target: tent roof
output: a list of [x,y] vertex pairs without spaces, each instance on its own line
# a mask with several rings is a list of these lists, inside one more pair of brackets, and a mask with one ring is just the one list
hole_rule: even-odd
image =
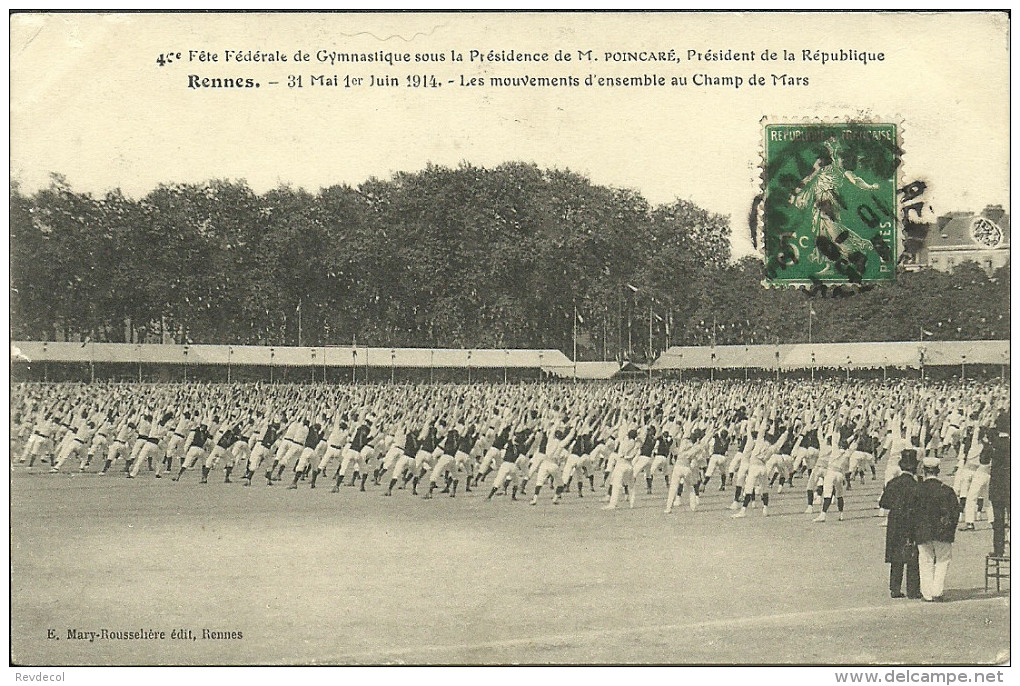
[[[576,364],[576,378],[590,380],[606,380],[618,375],[623,370],[617,361],[583,361]],[[547,373],[562,378],[574,378],[575,370],[573,363],[567,366],[547,366],[542,369]]]
[[925,341],[921,342],[875,342],[818,344],[726,346],[706,347],[671,347],[652,364],[654,370],[685,369],[722,369],[735,368],[792,369],[833,367],[872,368],[885,366],[896,367],[920,367],[922,350],[926,366],[953,366],[965,362],[969,364],[1001,364],[1009,362],[1009,341]]
[[12,344],[26,356],[37,361],[211,365],[312,366],[347,367],[355,365],[362,367],[443,368],[536,368],[547,366],[561,367],[572,363],[560,350],[498,349],[434,349],[412,348],[320,347],[197,345],[135,344],[19,341]]

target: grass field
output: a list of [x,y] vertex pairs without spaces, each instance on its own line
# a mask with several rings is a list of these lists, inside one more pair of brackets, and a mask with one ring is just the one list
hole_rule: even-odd
[[[857,485],[848,495],[847,521],[816,524],[804,513],[803,481],[774,499],[768,519],[756,508],[743,521],[729,518],[730,491],[720,494],[714,481],[699,510],[663,515],[664,486],[659,478],[654,496],[639,496],[637,508],[605,512],[598,497],[569,494],[555,507],[545,495],[537,507],[499,497],[488,503],[479,491],[426,501],[399,490],[386,499],[378,487],[359,494],[355,488],[287,491],[281,486],[224,484],[218,471],[204,487],[193,472],[178,484],[143,471],[141,477],[30,473],[18,466],[11,476],[12,661],[20,665],[479,663],[903,663],[926,664],[1002,662],[1009,659],[1009,598],[983,592],[983,562],[991,541],[989,527],[957,536],[945,604],[889,599],[883,533],[875,508],[881,481]],[[190,629],[199,640],[68,640],[67,629],[99,630]],[[240,640],[202,640],[202,629],[243,632]]]

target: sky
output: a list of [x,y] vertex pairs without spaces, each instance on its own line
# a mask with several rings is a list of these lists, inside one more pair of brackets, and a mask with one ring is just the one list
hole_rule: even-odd
[[[424,168],[425,164],[494,166],[513,159],[584,173],[596,183],[636,189],[653,205],[683,198],[731,219],[735,255],[751,253],[747,215],[760,186],[763,122],[868,121],[899,123],[903,142],[902,181],[925,180],[931,213],[980,209],[989,204],[1009,205],[1009,82],[1008,21],[1004,14],[795,14],[441,14],[377,14],[20,14],[11,19],[11,175],[28,193],[48,184],[51,171],[64,175],[74,190],[100,193],[116,187],[138,198],[162,183],[199,182],[215,178],[244,179],[258,193],[283,184],[311,190]],[[444,62],[330,64],[317,59],[318,52],[443,54]],[[491,86],[490,77],[577,77],[580,86]],[[804,62],[804,51],[842,52],[883,53],[882,61]],[[545,62],[471,60],[473,51],[549,53]],[[583,85],[587,78],[666,78],[664,87]],[[251,79],[259,88],[188,88],[190,82],[203,79]],[[227,51],[282,54],[288,62],[227,61]],[[628,61],[613,54],[673,51],[675,61]],[[740,77],[741,85],[694,85],[707,78]],[[763,51],[797,56],[796,61],[761,61]],[[408,87],[414,77],[439,80],[439,88]],[[808,85],[772,85],[783,75],[807,79]],[[727,51],[754,53],[754,61],[726,60]],[[335,77],[341,85],[311,85],[312,76]],[[156,57],[181,52],[181,59],[160,67]],[[367,86],[371,78],[400,83],[395,87]],[[218,56],[218,62],[198,61],[201,50]],[[363,78],[362,84],[344,88],[344,77]],[[290,76],[302,77],[302,88],[286,86]],[[669,84],[672,76],[687,76],[687,86]],[[762,77],[767,86],[750,86],[751,75]],[[298,51],[308,53],[308,62],[293,62]],[[569,62],[554,59],[558,50],[573,57]]]

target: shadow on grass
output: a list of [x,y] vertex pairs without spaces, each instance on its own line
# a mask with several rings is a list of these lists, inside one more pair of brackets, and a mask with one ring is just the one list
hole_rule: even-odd
[[945,602],[955,602],[979,599],[979,600],[999,597],[1004,598],[1009,598],[1009,588],[996,592],[993,588],[986,591],[983,586],[966,589],[947,589],[944,594]]

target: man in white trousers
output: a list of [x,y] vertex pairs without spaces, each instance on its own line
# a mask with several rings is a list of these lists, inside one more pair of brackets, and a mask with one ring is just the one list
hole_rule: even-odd
[[939,480],[939,458],[931,456],[924,459],[922,468],[923,480],[917,489],[914,538],[917,542],[919,555],[920,588],[923,599],[928,602],[938,602],[944,600],[944,589],[947,572],[952,556],[952,545],[955,539],[956,524],[959,513],[959,502],[953,489]]

